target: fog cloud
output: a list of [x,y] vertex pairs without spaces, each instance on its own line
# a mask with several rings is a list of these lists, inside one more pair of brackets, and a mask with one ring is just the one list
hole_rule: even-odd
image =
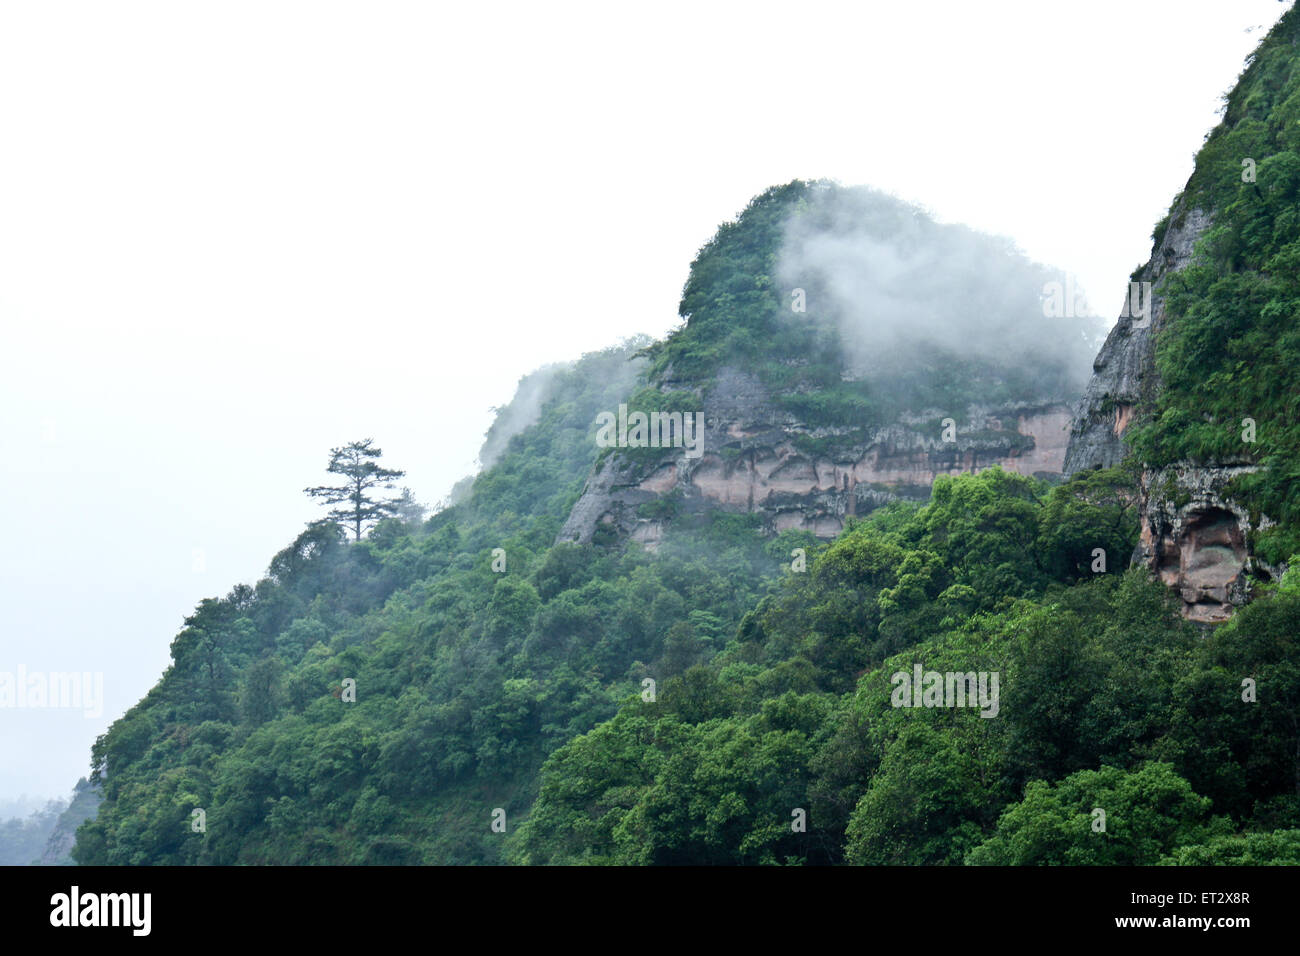
[[1082,391],[1105,324],[1095,314],[1048,318],[1043,300],[1051,282],[1066,284],[1066,274],[1028,260],[1009,239],[986,235],[963,226],[936,223],[924,210],[868,188],[845,188],[823,183],[785,224],[784,243],[777,274],[787,295],[797,288],[805,289],[808,319],[834,323],[840,331],[848,369],[857,377],[888,377],[917,362],[975,362],[992,374],[1009,373],[1036,384],[1045,397],[1059,397],[1059,390]]

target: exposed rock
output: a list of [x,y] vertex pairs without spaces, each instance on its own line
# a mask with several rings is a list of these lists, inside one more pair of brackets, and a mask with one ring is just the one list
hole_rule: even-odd
[[1094,361],[1094,372],[1075,413],[1064,468],[1067,477],[1084,469],[1113,467],[1123,459],[1125,451],[1121,436],[1131,421],[1135,407],[1153,397],[1159,384],[1154,361],[1154,340],[1165,321],[1165,302],[1157,287],[1163,278],[1191,262],[1195,243],[1210,226],[1209,217],[1199,209],[1186,209],[1180,201],[1171,212],[1168,227],[1148,262],[1132,281],[1152,283],[1148,315],[1127,313],[1148,312],[1144,302],[1131,303],[1139,308],[1129,309],[1129,293],[1126,289],[1126,306]]
[[[1252,580],[1280,576],[1282,569],[1268,565],[1249,553],[1251,523],[1248,511],[1232,500],[1225,489],[1233,477],[1258,467],[1242,461],[1196,465],[1185,461],[1166,468],[1144,471],[1139,482],[1140,538],[1132,563],[1147,567],[1180,596],[1186,618],[1204,624],[1221,623],[1250,598]],[[1195,244],[1210,226],[1209,217],[1199,209],[1187,209],[1180,200],[1171,211],[1168,229],[1134,281],[1152,283],[1149,316],[1121,315],[1094,362],[1094,372],[1074,417],[1064,469],[1067,476],[1088,468],[1116,466],[1126,455],[1122,436],[1139,408],[1150,408],[1159,387],[1154,351],[1156,337],[1167,324],[1164,296],[1157,290],[1161,279],[1191,262]]]
[[1177,466],[1144,472],[1141,482],[1140,538],[1132,560],[1158,574],[1161,580],[1179,594],[1187,618],[1202,623],[1221,623],[1250,598],[1252,579],[1280,577],[1284,568],[1274,567],[1249,554],[1247,543],[1252,529],[1249,513],[1225,495],[1224,488],[1235,476],[1256,470],[1256,465],[1239,464],[1215,467]]
[[709,508],[763,514],[770,532],[798,528],[828,538],[841,531],[848,516],[864,514],[896,498],[925,498],[936,475],[981,471],[995,464],[1020,473],[1059,477],[1065,459],[1070,412],[1064,404],[1023,405],[993,409],[970,407],[953,441],[943,441],[941,421],[948,413],[930,410],[885,427],[858,430],[811,428],[775,406],[763,385],[753,376],[729,367],[720,372],[713,388],[704,396],[705,435],[703,455],[691,460],[678,448],[640,461],[615,449],[598,464],[559,535],[561,541],[589,542],[600,525],[653,546],[662,534],[663,519],[650,504],[671,495],[680,511],[695,512]]

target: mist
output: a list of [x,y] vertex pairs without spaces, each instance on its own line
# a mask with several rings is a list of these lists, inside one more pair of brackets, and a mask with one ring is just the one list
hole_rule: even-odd
[[605,349],[584,353],[580,359],[550,363],[520,377],[512,398],[506,405],[492,408],[493,420],[485,435],[477,459],[478,469],[455,484],[445,503],[453,506],[469,499],[477,477],[491,469],[509,449],[512,440],[538,422],[547,405],[557,399],[567,376],[580,375],[621,397],[630,394],[638,383],[642,382],[647,363],[643,357],[636,357],[635,352],[655,341],[650,335],[638,332]]
[[980,365],[984,373],[1003,378],[1015,376],[1043,398],[1082,392],[1107,323],[1093,312],[1049,318],[1043,302],[1051,283],[1074,283],[1066,273],[1029,260],[1011,240],[935,221],[925,210],[873,189],[819,183],[808,201],[787,220],[777,275],[787,295],[803,288],[809,318],[834,324],[840,332],[847,370],[853,377],[888,380],[913,368],[947,362]]
[[495,418],[485,437],[478,459],[481,469],[490,468],[505,451],[510,439],[538,421],[543,405],[551,393],[550,388],[559,372],[570,369],[573,362],[546,365],[522,377],[509,404],[503,407],[493,409]]

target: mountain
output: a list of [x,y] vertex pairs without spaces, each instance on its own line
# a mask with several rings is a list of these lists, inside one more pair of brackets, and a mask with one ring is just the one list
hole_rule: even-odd
[[[1060,478],[1068,403],[1082,392],[1088,340],[1045,332],[1042,290],[1057,274],[1024,259],[1007,242],[932,221],[918,209],[871,191],[797,181],[762,194],[699,253],[683,293],[683,326],[661,343],[640,340],[527,376],[488,434],[480,457],[487,467],[426,523],[385,522],[352,546],[328,523],[313,525],[272,561],[265,579],[200,604],[172,645],[173,663],[155,688],[96,744],[92,770],[104,779],[101,813],[80,830],[75,855],[80,862],[495,862],[506,858],[505,845],[481,825],[498,808],[511,820],[532,806],[541,765],[561,745],[610,718],[652,682],[671,700],[691,670],[717,657],[798,547],[808,552],[851,520],[883,505],[923,501],[933,478],[996,466]],[[622,406],[704,416],[697,459],[685,448],[598,448],[593,423]],[[636,474],[639,490],[615,489],[627,524],[615,522],[596,489],[612,474]],[[347,709],[335,693],[346,678],[357,682],[358,705]],[[1023,357],[1031,334],[1052,343],[1035,362]],[[857,283],[872,287],[876,312],[863,316]],[[806,313],[786,308],[796,288],[812,306]]]
[[42,808],[22,817],[16,817],[0,821],[0,865],[68,865],[72,863],[70,852],[75,840],[75,833],[80,824],[93,817],[99,804],[99,794],[86,778],[82,778],[76,783],[71,801],[61,800],[50,801]]
[[528,377],[487,436],[482,471],[427,521],[388,519],[355,543],[331,522],[314,523],[272,561],[263,580],[200,603],[172,644],[172,662],[155,687],[94,745],[91,768],[104,803],[78,830],[72,854],[79,864],[452,863],[587,864],[1300,864],[1300,566],[1295,491],[1295,248],[1300,220],[1298,18],[1286,13],[1249,63],[1134,281],[1140,294],[1098,350],[1088,318],[1057,307],[1062,276],[1019,255],[1010,243],[951,226],[875,191],[796,181],[764,192],[699,251],[683,290],[680,327],[660,342],[634,341]]
[[1300,476],[1300,433],[1294,419],[1300,386],[1296,365],[1297,258],[1300,242],[1295,210],[1300,188],[1300,124],[1295,98],[1300,81],[1293,77],[1299,26],[1293,10],[1285,15],[1253,54],[1233,91],[1226,98],[1222,122],[1207,136],[1188,183],[1154,233],[1152,258],[1131,277],[1128,312],[1114,326],[1094,364],[1094,373],[1072,425],[1065,472],[1116,465],[1127,458],[1138,470],[1142,538],[1133,559],[1153,572],[1178,593],[1190,620],[1221,623],[1249,599],[1258,584],[1278,581],[1298,546],[1296,477]]
[[101,801],[100,793],[87,778],[81,778],[74,787],[72,799],[58,817],[50,833],[39,861],[41,865],[50,866],[73,865],[71,851],[75,843],[77,831],[81,824],[94,817]]
[[613,448],[598,461],[558,540],[588,542],[600,531],[654,545],[675,516],[714,510],[757,515],[767,531],[801,530],[832,538],[848,519],[898,499],[923,500],[937,475],[971,473],[996,465],[1018,473],[1059,478],[1063,469],[1071,407],[1082,391],[1084,370],[1093,345],[1086,317],[1049,316],[1042,295],[1062,276],[1025,259],[1005,241],[934,221],[919,209],[868,189],[798,182],[764,192],[702,250],[692,267],[681,305],[684,326],[645,351],[652,361],[646,384],[629,407],[646,415],[665,410],[703,415],[701,448]]
[[32,865],[38,861],[60,816],[67,807],[63,801],[49,801],[45,807],[20,817],[15,816],[0,822],[0,866],[19,866]]

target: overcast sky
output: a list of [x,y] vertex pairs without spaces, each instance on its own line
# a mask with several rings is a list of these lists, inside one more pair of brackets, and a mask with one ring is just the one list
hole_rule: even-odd
[[0,709],[0,796],[64,794],[87,769],[92,739],[151,687],[167,664],[170,640],[198,601],[254,580],[319,510],[300,490],[322,482],[329,447],[371,436],[423,501],[438,501],[471,469],[492,408],[505,403],[526,371],[645,332],[658,336],[675,326],[678,295],[696,249],[758,191],[800,176],[872,185],[927,207],[937,218],[1012,237],[1030,257],[1074,272],[1098,312],[1116,315],[1130,270],[1149,256],[1150,232],[1190,173],[1192,159],[1247,55],[1286,6],[1276,0],[1027,2],[679,3],[628,4],[172,3],[6,3],[0,9],[0,410],[5,535],[0,555],[0,670],[104,672],[104,713]]

